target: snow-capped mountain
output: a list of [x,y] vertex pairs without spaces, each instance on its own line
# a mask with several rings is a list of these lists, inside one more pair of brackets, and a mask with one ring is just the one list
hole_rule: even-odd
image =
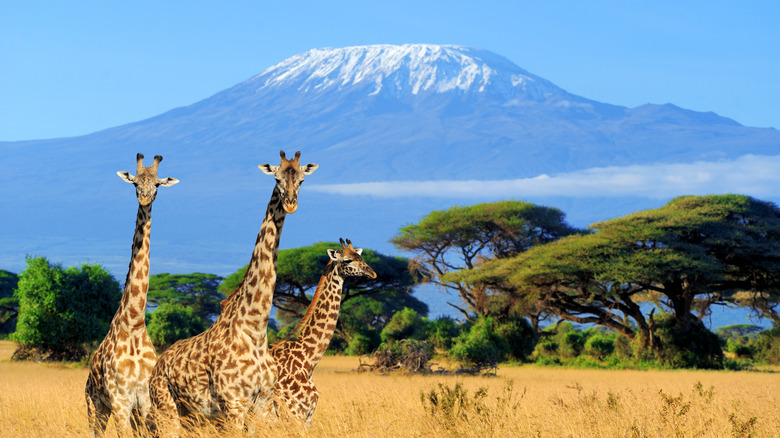
[[380,95],[399,98],[430,93],[439,94],[453,92],[469,94],[488,93],[508,101],[520,97],[537,101],[542,101],[554,95],[564,95],[564,91],[551,83],[522,69],[505,58],[488,51],[454,46],[406,44],[401,46],[382,45],[350,47],[341,49],[315,49],[292,57],[272,67],[249,81],[248,85],[264,88],[277,88],[292,89],[305,93],[315,93],[331,90],[358,89],[365,92],[367,96]]
[[[26,254],[45,255],[66,265],[99,261],[123,279],[136,208],[133,190],[116,177],[115,171],[135,169],[135,153],[164,156],[159,175],[179,178],[180,184],[160,192],[154,206],[152,272],[210,272],[227,275],[248,261],[273,182],[255,167],[261,163],[278,164],[280,148],[291,154],[301,149],[303,162],[320,164],[301,190],[299,211],[287,218],[281,247],[288,248],[345,237],[362,246],[388,253],[396,252],[387,242],[403,226],[438,208],[494,200],[490,193],[470,198],[423,197],[381,198],[333,195],[311,190],[311,185],[376,182],[456,180],[460,181],[529,178],[602,167],[733,159],[747,154],[780,156],[780,131],[751,128],[715,114],[690,111],[668,104],[630,108],[593,101],[573,94],[489,51],[453,46],[423,45],[379,45],[336,49],[315,49],[292,57],[239,84],[193,104],[147,119],[80,137],[20,142],[0,142],[0,197],[4,203],[0,223],[0,268],[20,271]],[[663,200],[592,198],[546,198],[531,201],[561,207],[577,226],[661,204]]]

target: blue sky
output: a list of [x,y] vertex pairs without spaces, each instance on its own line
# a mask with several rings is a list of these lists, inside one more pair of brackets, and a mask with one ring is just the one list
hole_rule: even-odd
[[312,48],[378,44],[426,43],[463,45],[491,50],[572,93],[600,101],[632,107],[647,103],[672,103],[688,109],[715,112],[749,126],[780,128],[780,25],[780,2],[672,1],[527,2],[521,1],[404,1],[382,2],[350,1],[313,2],[209,1],[78,1],[64,2],[3,0],[0,5],[0,141],[75,136],[151,117],[173,108],[193,103],[242,81],[291,56]]

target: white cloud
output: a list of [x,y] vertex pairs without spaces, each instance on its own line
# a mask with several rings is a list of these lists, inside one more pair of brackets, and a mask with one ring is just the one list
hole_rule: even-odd
[[325,193],[382,197],[491,198],[550,196],[579,197],[607,197],[630,196],[661,199],[682,195],[701,195],[721,193],[737,193],[760,197],[776,197],[780,186],[780,156],[764,156],[746,155],[730,161],[699,162],[684,164],[663,164],[601,167],[550,176],[545,174],[530,178],[503,180],[483,180],[401,181],[322,185],[312,185],[308,189]]

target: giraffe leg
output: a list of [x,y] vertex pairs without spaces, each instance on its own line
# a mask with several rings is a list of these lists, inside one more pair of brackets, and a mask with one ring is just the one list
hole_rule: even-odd
[[[133,432],[131,420],[132,414],[132,408],[126,403],[112,410],[111,414],[114,419],[114,423],[117,431],[117,435],[121,438],[133,436]],[[115,406],[118,403],[114,402]]]
[[153,373],[149,383],[152,412],[151,419],[155,426],[156,432],[158,436],[178,436],[181,427],[181,423],[178,417],[178,413],[177,406],[169,388],[167,380],[163,375]]
[[231,429],[235,432],[240,432],[244,430],[246,414],[247,414],[247,405],[238,400],[233,400],[223,404],[224,420],[225,418],[224,425],[226,429]]
[[149,432],[153,427],[150,414],[151,404],[147,383],[146,390],[140,390],[137,394],[137,404],[133,412],[133,430],[145,433]]
[[104,435],[105,429],[110,416],[111,411],[101,400],[99,396],[99,391],[95,384],[91,374],[87,381],[85,392],[89,425],[94,437],[99,438]]

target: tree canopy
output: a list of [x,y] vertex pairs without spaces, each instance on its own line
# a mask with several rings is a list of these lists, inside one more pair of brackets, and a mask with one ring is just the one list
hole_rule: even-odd
[[188,338],[196,335],[206,330],[210,325],[208,321],[200,317],[194,308],[170,302],[162,302],[148,318],[147,329],[150,337],[155,346],[159,349],[164,349],[168,347],[178,340]]
[[[328,262],[327,249],[340,249],[342,244],[331,242],[319,242],[310,246],[283,250],[279,251],[277,266],[277,278],[273,300],[274,306],[300,318],[310,302],[310,296],[316,288]],[[408,259],[383,255],[365,247],[361,257],[377,274],[376,280],[363,277],[350,277],[345,280],[342,293],[342,306],[358,297],[389,291],[396,291],[406,294],[410,293],[414,283],[408,269]],[[228,295],[239,286],[246,272],[248,264],[226,278],[219,288],[222,293]]]
[[652,344],[653,314],[644,315],[637,303],[650,300],[671,312],[674,326],[682,333],[692,330],[695,323],[706,315],[712,305],[734,302],[738,293],[748,291],[766,297],[770,307],[777,302],[777,292],[780,287],[780,211],[774,204],[739,195],[714,195],[678,197],[662,207],[595,224],[593,234],[570,236],[509,258],[487,261],[476,270],[465,270],[447,275],[446,280],[476,284],[511,294],[524,300],[540,303],[562,318],[577,322],[602,324],[632,338],[637,330]]
[[57,349],[66,349],[79,344],[99,341],[105,336],[112,318],[117,309],[121,294],[119,284],[102,266],[85,264],[80,267],[72,267],[64,269],[59,265],[50,263],[45,257],[27,257],[27,268],[19,275],[18,287],[15,295],[19,302],[19,312],[17,328],[11,339],[24,345]]
[[148,295],[148,303],[159,306],[163,304],[175,305],[188,308],[204,321],[213,321],[221,312],[220,301],[226,297],[217,290],[223,278],[213,274],[198,273],[184,274],[174,274],[163,273],[150,276]]
[[479,283],[469,283],[457,280],[453,277],[443,278],[446,274],[463,270],[470,271],[487,259],[501,259],[518,255],[536,246],[557,240],[562,237],[584,232],[567,224],[564,213],[557,209],[519,201],[501,201],[431,212],[417,223],[402,228],[391,241],[400,249],[414,253],[413,266],[422,276],[423,281],[430,282],[448,290],[455,291],[468,306],[464,309],[452,303],[467,319],[471,319],[470,310],[483,317],[491,313],[491,298],[488,291]]
[[0,334],[7,334],[13,332],[15,329],[18,312],[18,299],[13,296],[18,283],[18,278],[17,274],[4,270],[0,270]]

